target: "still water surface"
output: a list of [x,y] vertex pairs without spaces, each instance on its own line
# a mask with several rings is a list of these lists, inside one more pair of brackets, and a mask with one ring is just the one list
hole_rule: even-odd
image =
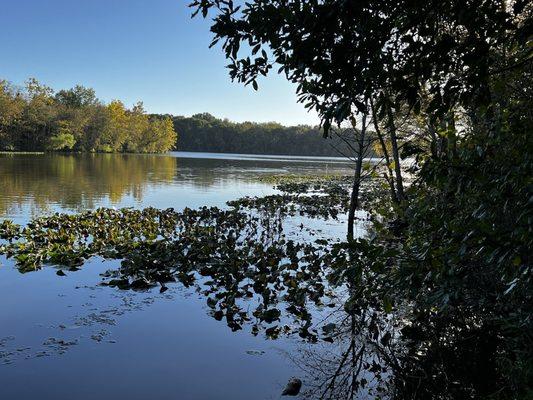
[[[11,260],[0,257],[0,386],[2,399],[160,399],[277,399],[288,379],[301,373],[291,360],[302,345],[295,337],[269,341],[260,336],[255,337],[246,331],[231,332],[226,325],[211,318],[206,310],[205,299],[193,290],[176,285],[166,292],[124,292],[114,288],[98,286],[101,272],[119,265],[116,261],[91,260],[79,271],[60,278],[52,267],[23,275],[15,269]],[[192,208],[205,205],[224,207],[226,201],[247,195],[260,196],[276,192],[271,186],[258,181],[257,176],[282,173],[350,173],[349,164],[340,159],[231,155],[177,152],[163,155],[0,155],[0,219],[8,218],[23,224],[33,217],[58,212],[74,212],[101,207],[125,207]],[[322,223],[319,228],[329,235],[342,235],[344,228],[340,222]]]

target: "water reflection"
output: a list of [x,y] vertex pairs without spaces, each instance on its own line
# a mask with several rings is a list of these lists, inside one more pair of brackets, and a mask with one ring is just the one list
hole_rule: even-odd
[[[33,398],[36,392],[43,398],[68,399],[74,393],[77,399],[94,399],[94,383],[106,382],[97,396],[102,399],[128,398],[132,399],[161,398],[173,393],[179,398],[277,399],[288,379],[298,371],[276,350],[282,348],[292,354],[295,343],[283,336],[276,341],[265,341],[263,335],[253,336],[246,330],[233,332],[214,318],[219,308],[212,309],[204,293],[169,285],[169,290],[163,293],[125,292],[98,285],[106,271],[121,266],[117,261],[91,259],[87,268],[58,277],[54,268],[46,268],[35,274],[18,275],[13,260],[0,257],[0,300],[4,306],[0,311],[0,358],[7,362],[1,366],[4,398]],[[272,193],[271,185],[258,182],[258,175],[284,172],[315,174],[345,171],[347,166],[323,161],[291,160],[286,161],[220,157],[186,158],[178,154],[158,156],[142,155],[0,155],[0,220],[6,217],[24,224],[32,217],[53,211],[76,211],[111,205],[117,207],[197,208],[204,205],[219,206],[244,195],[260,196]],[[322,235],[342,236],[344,228],[340,223],[304,220],[306,228],[313,228]],[[300,236],[302,219],[289,219],[286,224]],[[226,281],[220,280],[219,287],[224,291]],[[50,385],[60,376],[60,385]],[[313,241],[319,236],[310,236],[308,241]]]
[[35,208],[48,211],[50,204],[56,204],[65,209],[75,210],[93,208],[106,197],[113,203],[119,202],[127,194],[138,200],[142,199],[147,183],[169,183],[174,177],[178,159],[171,157],[116,155],[108,154],[68,155],[44,154],[42,155],[1,155],[0,160],[0,186],[2,190],[0,197],[0,213],[9,214],[13,208],[30,204]]
[[390,350],[384,340],[389,336],[374,336],[378,324],[376,320],[377,316],[371,312],[357,314],[341,312],[329,316],[336,321],[332,334],[336,340],[332,343],[323,343],[301,346],[298,352],[285,354],[301,372],[305,383],[304,398],[309,399],[346,400],[374,398],[388,398],[390,371]]
[[262,195],[271,192],[271,187],[257,182],[257,175],[292,172],[316,174],[347,170],[348,166],[337,161],[324,160],[274,159],[248,158],[244,156],[230,156],[212,158],[208,154],[198,153],[195,159],[186,154],[172,153],[167,155],[89,154],[0,154],[0,217],[19,219],[55,211],[79,211],[104,206],[122,207],[127,206],[142,207],[149,206],[182,208],[186,206],[194,207],[206,204],[223,205],[226,201],[245,195]]

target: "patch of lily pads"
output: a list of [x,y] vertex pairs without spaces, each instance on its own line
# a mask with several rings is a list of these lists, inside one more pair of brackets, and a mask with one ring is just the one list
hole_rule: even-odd
[[101,208],[77,214],[57,214],[32,220],[27,226],[21,226],[7,220],[0,223],[0,254],[14,259],[20,272],[25,273],[50,265],[60,268],[61,274],[81,268],[86,261],[95,256],[121,260],[120,268],[102,273],[102,284],[124,290],[145,290],[156,287],[163,293],[170,282],[178,282],[187,287],[193,287],[206,297],[206,303],[211,315],[218,320],[224,320],[233,331],[241,329],[248,324],[255,335],[263,330],[268,337],[275,338],[282,334],[296,332],[303,338],[314,341],[320,338],[331,341],[331,331],[320,329],[313,324],[310,308],[323,309],[334,304],[335,294],[331,285],[336,266],[343,257],[342,245],[334,245],[326,240],[300,241],[288,239],[283,230],[283,217],[291,213],[326,218],[335,217],[346,209],[347,195],[339,182],[292,182],[282,183],[284,191],[293,192],[259,198],[244,198],[228,203],[229,208],[206,207],[182,210],[146,208],[142,210]]
[[282,216],[292,216],[299,215],[314,218],[331,219],[337,219],[339,215],[347,212],[349,205],[349,188],[352,177],[341,175],[332,175],[314,176],[286,174],[282,175],[272,175],[260,177],[260,181],[272,184],[275,188],[283,193],[260,197],[244,197],[227,203],[229,205],[238,209],[254,210],[269,214],[278,213]]
[[124,209],[120,210],[102,209],[74,215],[60,214],[34,220],[25,227],[17,226],[5,220],[0,226],[0,235],[4,241],[0,253],[14,259],[20,272],[35,271],[45,265],[55,265],[67,271],[77,270],[93,256],[121,260],[121,268],[104,273],[102,284],[123,289],[144,290],[157,286],[164,292],[168,283],[178,281],[187,287],[194,286],[204,295],[212,316],[218,320],[224,320],[232,330],[241,329],[244,324],[251,324],[253,334],[263,329],[270,338],[296,330],[304,337],[316,340],[317,332],[311,330],[311,314],[307,308],[308,301],[320,307],[334,293],[328,292],[322,258],[327,254],[325,245],[297,243],[286,239],[280,230],[282,225],[267,218],[254,216],[234,210],[222,210],[215,208],[187,209],[182,212],[149,208],[142,210]]

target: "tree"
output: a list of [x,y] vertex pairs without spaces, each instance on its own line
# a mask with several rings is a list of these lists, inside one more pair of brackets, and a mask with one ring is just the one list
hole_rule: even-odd
[[[397,398],[528,398],[532,395],[533,353],[530,345],[533,329],[530,311],[533,307],[533,269],[531,263],[533,205],[531,201],[533,98],[533,7],[525,0],[413,0],[353,1],[331,0],[253,0],[238,3],[228,0],[199,0],[192,2],[193,12],[212,17],[213,45],[220,41],[228,59],[231,78],[258,88],[257,79],[276,66],[296,85],[300,101],[320,114],[325,135],[357,113],[371,116],[384,166],[383,173],[390,192],[390,200],[382,199],[373,229],[374,235],[345,264],[346,285],[354,284],[354,265],[359,257],[366,258],[361,270],[375,274],[368,290],[384,301],[381,307],[374,302],[368,306],[388,313],[397,306],[406,322],[398,334],[404,345],[393,378]],[[405,166],[400,165],[403,156],[412,158],[409,183],[404,182]],[[346,306],[359,299],[351,297]],[[360,242],[350,243],[357,250]]]
[[31,78],[23,89],[15,88],[6,81],[0,79],[0,150],[49,151],[162,152],[168,150],[174,146],[176,139],[175,131],[168,129],[169,124],[158,121],[154,124],[151,118],[146,114],[140,101],[129,110],[121,101],[114,101],[106,106],[96,98],[94,90],[78,85],[71,89],[61,90],[55,94],[51,88]]
[[179,150],[186,151],[218,152],[231,153],[258,154],[321,156],[330,156],[349,155],[350,149],[348,145],[337,136],[332,136],[325,141],[320,134],[319,128],[305,125],[293,126],[283,126],[274,122],[263,123],[245,122],[240,123],[219,119],[209,114],[204,113],[186,117],[178,116],[173,118],[175,130],[180,134],[178,145]]
[[[530,10],[526,1],[516,0],[510,6],[503,0],[358,1],[258,0],[243,3],[224,0],[196,0],[190,4],[195,14],[212,15],[213,46],[220,41],[228,59],[231,78],[257,89],[258,77],[268,74],[275,65],[297,88],[299,99],[308,108],[314,108],[320,115],[326,137],[333,123],[341,124],[356,113],[370,114],[368,104],[372,104],[374,121],[385,122],[384,136],[380,133],[382,150],[387,156],[388,179],[393,197],[399,202],[405,199],[399,152],[400,144],[394,123],[395,113],[406,104],[411,111],[431,113],[437,124],[447,118],[448,112],[457,106],[486,106],[490,100],[490,79],[492,75],[517,68],[530,61],[532,49],[526,45],[531,27]],[[496,63],[494,55],[503,52],[507,54]],[[421,102],[422,92],[432,101]],[[390,156],[385,146],[391,144]]]
[[31,150],[35,148],[45,148],[48,138],[52,135],[58,110],[54,107],[53,90],[49,87],[40,83],[35,78],[30,78],[26,83],[26,94],[27,98],[20,124],[17,128],[20,133],[17,138],[17,146],[25,150]]
[[56,134],[50,137],[47,147],[48,150],[57,151],[66,150],[70,150],[74,147],[76,143],[76,139],[72,133],[72,129],[68,121],[59,121],[59,127]]
[[24,106],[24,101],[20,92],[4,80],[0,80],[0,149],[5,150],[13,150],[15,147],[16,138],[15,127],[21,117]]
[[102,134],[99,150],[105,152],[113,152],[122,151],[125,143],[128,132],[128,119],[125,106],[120,100],[114,100],[106,106],[107,123]]
[[174,148],[178,139],[178,136],[174,129],[174,125],[172,119],[168,116],[161,119],[153,119],[150,123],[148,132],[144,131],[144,136],[148,141],[145,147],[145,152],[155,153],[167,151]]
[[366,114],[364,114],[361,123],[361,129],[358,130],[355,118],[352,117],[351,122],[355,138],[355,145],[353,149],[355,157],[355,167],[353,184],[350,199],[350,203],[348,215],[348,232],[347,234],[348,240],[353,240],[354,234],[355,213],[359,206],[359,200],[361,184],[364,178],[363,171],[363,162],[368,156],[372,139],[367,131],[369,125]]
[[[458,102],[472,104],[486,102],[490,76],[501,71],[516,68],[527,61],[533,50],[525,46],[531,26],[527,1],[518,0],[509,4],[502,0],[479,0],[381,1],[257,0],[244,3],[225,0],[195,0],[189,6],[205,17],[212,11],[213,45],[220,41],[230,64],[230,77],[244,83],[257,86],[257,78],[268,73],[276,63],[289,80],[297,84],[300,100],[320,112],[326,134],[332,121],[342,122],[351,116],[353,107],[360,111],[365,111],[364,99],[373,96],[384,102],[390,96],[407,101],[413,107],[419,107],[419,92],[426,88],[433,100],[426,108],[444,112]],[[512,48],[515,44],[519,47],[500,65],[495,65],[493,55],[503,48]]]
[[83,87],[85,86],[77,85],[74,88],[66,90],[59,90],[55,96],[56,101],[61,104],[70,108],[82,108],[90,106],[94,106],[100,104],[96,96],[94,89]]

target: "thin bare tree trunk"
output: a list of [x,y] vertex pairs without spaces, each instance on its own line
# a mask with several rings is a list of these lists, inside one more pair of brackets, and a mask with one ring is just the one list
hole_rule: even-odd
[[[354,174],[354,178],[351,195],[348,217],[348,231],[347,236],[349,241],[353,240],[354,233],[355,213],[359,204],[359,196],[361,180],[362,164],[366,151],[365,140],[367,124],[366,123],[367,116],[365,113],[362,118],[362,128],[358,136],[358,142],[356,152],[356,164]],[[354,123],[352,124],[355,134],[357,135],[356,127]]]
[[394,122],[392,111],[390,105],[387,105],[387,114],[389,129],[389,133],[391,142],[392,154],[394,162],[394,167],[396,179],[397,197],[400,202],[405,199],[402,174],[399,154],[397,138],[396,129]]
[[390,189],[391,199],[394,203],[398,203],[398,197],[396,191],[393,172],[391,166],[390,158],[383,134],[379,126],[378,121],[377,115],[372,98],[370,102],[372,114],[372,118],[375,130],[376,135],[380,143],[384,158],[386,163],[387,173],[385,173],[385,179],[386,179]]

